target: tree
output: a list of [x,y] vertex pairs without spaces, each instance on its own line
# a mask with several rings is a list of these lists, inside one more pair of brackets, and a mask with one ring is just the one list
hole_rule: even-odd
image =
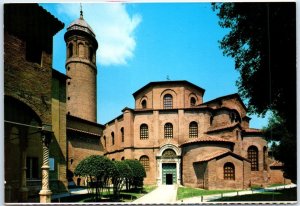
[[95,188],[95,198],[96,202],[100,197],[101,200],[101,195],[103,191],[103,189],[107,184],[108,181],[111,177],[115,168],[113,162],[106,157],[103,156],[93,155],[82,160],[76,167],[74,173],[75,175],[88,178],[89,182],[88,187],[93,188]]
[[117,200],[118,198],[121,190],[124,186],[126,182],[126,179],[130,179],[133,178],[133,172],[132,170],[127,163],[128,162],[122,161],[114,161],[115,168],[114,168],[112,176],[113,190],[114,195]]
[[133,160],[127,159],[129,160],[125,160],[125,161],[129,166],[131,169],[133,173],[132,172],[132,177],[127,179],[127,181],[129,184],[128,190],[129,189],[133,186],[134,188],[138,188],[138,187],[142,188],[143,186],[143,180],[145,176],[146,178],[146,173],[144,168],[142,164],[137,160]]
[[295,2],[275,3],[246,3],[213,3],[213,10],[217,11],[220,26],[231,30],[220,42],[220,46],[223,51],[224,55],[234,58],[235,62],[235,67],[240,73],[240,77],[237,82],[238,90],[242,97],[248,101],[248,108],[250,113],[255,113],[259,115],[264,115],[267,111],[271,111],[281,118],[289,135],[282,136],[280,146],[282,149],[282,155],[290,157],[280,159],[286,167],[285,174],[294,181],[296,181],[296,153],[293,154],[287,150],[296,151],[296,9]]

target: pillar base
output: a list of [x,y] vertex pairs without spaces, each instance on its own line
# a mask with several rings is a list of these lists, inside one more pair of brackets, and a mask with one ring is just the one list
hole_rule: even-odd
[[51,197],[52,193],[51,190],[41,190],[39,194],[40,196],[40,203],[51,203]]

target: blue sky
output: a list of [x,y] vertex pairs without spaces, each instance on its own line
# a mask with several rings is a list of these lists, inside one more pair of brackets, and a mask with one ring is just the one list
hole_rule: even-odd
[[[104,124],[121,114],[121,110],[126,106],[134,109],[134,100],[132,93],[151,81],[166,81],[167,77],[171,80],[187,80],[205,89],[204,102],[215,98],[238,92],[235,83],[239,76],[238,72],[234,68],[234,60],[223,56],[218,43],[227,32],[218,25],[218,18],[209,3],[122,3],[100,3],[98,4],[82,4],[84,18],[93,29],[99,44],[99,48],[97,52],[97,65],[98,69],[97,84],[97,91],[98,105],[97,118],[99,123]],[[80,4],[40,4],[47,10],[60,20],[65,23],[65,28],[74,20],[79,18]],[[66,50],[63,36],[66,29],[62,29],[54,38],[54,46],[53,67],[65,74],[65,56]],[[261,118],[251,115],[250,127],[259,128],[267,124],[267,118]]]

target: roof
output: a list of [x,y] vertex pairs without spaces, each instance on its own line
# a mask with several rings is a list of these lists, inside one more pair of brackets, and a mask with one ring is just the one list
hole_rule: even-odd
[[232,129],[238,126],[240,126],[240,123],[238,122],[231,124],[222,125],[218,127],[212,127],[208,129],[207,133],[215,132],[229,129]]
[[68,114],[67,117],[67,121],[70,120],[79,121],[84,123],[93,125],[95,126],[104,128],[104,125],[94,122],[83,119],[82,118],[71,115]]
[[67,131],[68,130],[81,133],[90,135],[99,137],[102,135],[95,133],[89,132],[82,130],[73,128],[67,127]]
[[243,102],[239,94],[235,93],[233,94],[222,96],[217,98],[203,103],[202,105],[206,105],[212,103],[220,101],[224,99],[231,99],[236,98],[238,99],[245,110],[246,112],[247,110],[247,108]]
[[277,160],[276,160],[269,165],[271,167],[282,167],[283,165],[283,163]]
[[205,90],[202,88],[188,81],[184,80],[178,80],[176,81],[163,81],[151,82],[147,84],[135,92],[134,91],[133,96],[136,97],[139,93],[148,88],[151,87],[158,85],[164,85],[171,84],[178,85],[178,84],[191,86],[192,87],[196,89],[201,91],[204,95]]
[[180,145],[181,146],[189,144],[197,143],[202,142],[216,142],[229,143],[234,144],[234,142],[229,140],[227,140],[223,138],[217,137],[208,136],[204,136],[202,137],[190,140],[187,141]]
[[79,18],[74,21],[67,27],[67,31],[74,30],[78,30],[83,31],[93,36],[94,37],[95,37],[95,33],[94,32],[90,26],[84,19],[82,14],[81,12],[80,18]]
[[239,159],[245,160],[249,162],[251,161],[229,150],[224,150],[226,151],[218,151],[204,155],[201,155],[197,156],[194,162],[204,162],[209,161],[216,158],[223,156],[230,155],[238,159]]
[[52,76],[61,80],[65,81],[67,79],[72,79],[70,77],[52,68]]
[[262,130],[253,128],[249,128],[242,130],[247,133],[262,133]]

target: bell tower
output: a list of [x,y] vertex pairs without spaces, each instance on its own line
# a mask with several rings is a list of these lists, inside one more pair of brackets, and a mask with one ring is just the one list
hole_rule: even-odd
[[95,122],[97,121],[97,94],[96,90],[97,86],[97,81],[96,52],[98,45],[95,34],[92,29],[84,19],[82,9],[80,11],[80,17],[74,21],[67,27],[67,31],[64,36],[65,42],[66,42],[67,54],[65,68],[66,66],[66,73],[70,78],[67,83],[67,113],[74,116],[90,121]]

